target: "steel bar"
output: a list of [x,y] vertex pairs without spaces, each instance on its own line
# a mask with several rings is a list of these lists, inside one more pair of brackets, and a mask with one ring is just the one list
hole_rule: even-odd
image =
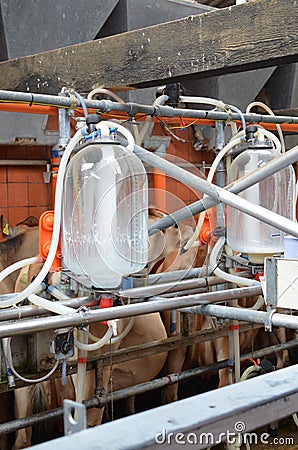
[[[155,105],[143,105],[130,102],[124,103],[113,102],[109,100],[89,100],[85,99],[86,107],[98,110],[102,112],[119,111],[125,112],[132,116],[138,113],[162,117],[189,117],[223,121],[230,120],[241,120],[240,114],[222,111],[186,109],[180,108],[173,108],[169,106]],[[57,96],[33,93],[0,90],[0,100],[5,101],[14,101],[35,104],[35,103],[60,107],[65,108],[71,107],[73,100],[68,97]],[[252,113],[244,115],[245,120],[250,123],[255,123],[259,122],[275,124],[298,124],[298,117],[284,116],[275,116]],[[76,106],[81,106],[78,99]]]
[[206,194],[214,199],[218,202],[222,202],[266,223],[291,235],[298,237],[298,224],[284,217],[258,205],[256,205],[242,198],[238,198],[235,194],[206,181],[180,167],[175,166],[174,164],[136,145],[134,146],[134,152],[139,156],[141,160],[146,162],[159,169],[190,187],[191,187]]
[[[287,151],[287,152],[276,157],[272,160],[249,174],[226,186],[224,189],[232,193],[237,194],[268,177],[288,166],[295,163],[298,159],[298,145]],[[218,203],[218,200],[208,197],[193,203],[171,214],[164,218],[157,221],[150,225],[148,229],[149,235],[153,234],[156,230],[162,230],[191,216],[210,208]]]
[[159,294],[170,293],[174,291],[178,292],[181,290],[212,286],[222,283],[224,281],[218,277],[208,277],[204,278],[199,278],[183,280],[176,282],[162,283],[148,286],[138,287],[117,291],[121,297],[130,297],[138,298],[154,296]]
[[151,285],[156,283],[174,281],[185,279],[188,279],[196,277],[201,277],[206,271],[205,269],[200,267],[201,268],[193,268],[174,271],[169,272],[165,272],[157,274],[149,274],[146,280],[147,285]]
[[[213,364],[188,370],[180,373],[174,373],[167,376],[131,387],[123,389],[99,398],[95,397],[84,402],[87,408],[96,407],[104,407],[107,403],[125,398],[142,393],[184,380],[190,379],[210,372],[222,369],[228,366],[229,362],[227,359]],[[41,422],[63,416],[63,407],[49,411],[40,413],[24,418],[14,420],[0,425],[0,435],[14,432],[22,428],[28,427]],[[292,348],[298,345],[297,339],[282,345],[268,347],[261,351],[255,352],[254,356],[258,357],[276,352],[282,349],[287,349]],[[252,356],[249,354],[241,356],[242,360]]]
[[[24,318],[32,317],[52,314],[46,309],[41,307],[26,305],[28,306],[18,306],[13,308],[9,308],[0,310],[0,321],[11,320],[16,320]],[[60,301],[61,304],[74,308],[78,308],[91,302],[93,299],[89,297],[82,297],[78,298],[72,298],[74,299]],[[1,303],[1,297],[0,300]]]
[[[64,450],[80,450],[87,447],[93,448],[95,443],[100,443],[100,447],[104,449],[117,450],[157,449],[161,447],[167,449],[179,449],[183,443],[183,448],[190,450],[194,448],[199,449],[211,447],[227,439],[230,443],[241,437],[258,435],[251,432],[271,422],[288,416],[296,412],[298,399],[298,366],[296,365],[215,390],[204,393],[128,417],[101,425],[88,430],[55,440],[55,446],[63,446]],[[36,445],[35,450],[46,450],[52,448],[53,442]],[[260,397],[254,394],[261,391]],[[268,435],[265,435],[269,446]],[[114,436],[121,436],[120,440]]]
[[262,294],[261,285],[254,287],[246,287],[231,289],[223,291],[193,295],[189,298],[188,296],[184,296],[167,299],[163,299],[140,304],[133,304],[97,310],[90,310],[86,311],[80,310],[77,313],[60,316],[30,319],[7,324],[0,323],[0,338],[37,332],[52,329],[76,326],[86,326],[92,323],[108,320],[146,314],[197,305],[208,302],[227,300],[235,298],[240,298]]
[[21,160],[17,159],[17,160],[12,159],[9,159],[5,160],[0,160],[0,166],[44,166],[48,164],[48,160]]

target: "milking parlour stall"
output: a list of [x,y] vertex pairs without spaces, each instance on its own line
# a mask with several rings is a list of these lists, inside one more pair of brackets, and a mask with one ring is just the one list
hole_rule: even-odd
[[0,450],[23,449],[146,449],[298,449],[298,314],[298,227],[297,222],[298,84],[298,10],[295,0],[127,0],[60,1],[0,0],[0,227]]

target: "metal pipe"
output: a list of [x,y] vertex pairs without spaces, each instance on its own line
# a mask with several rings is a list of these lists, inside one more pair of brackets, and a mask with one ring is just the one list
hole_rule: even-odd
[[[180,116],[185,117],[198,118],[222,121],[231,120],[241,120],[240,113],[209,110],[200,110],[177,108],[173,108],[169,106],[155,105],[142,105],[130,102],[124,103],[113,102],[109,100],[91,100],[85,99],[86,107],[98,110],[102,112],[119,111],[125,112],[132,116],[138,113],[142,113],[153,116],[174,117]],[[32,104],[37,103],[65,108],[69,108],[72,104],[73,100],[68,97],[57,96],[41,94],[0,90],[0,100],[14,101]],[[264,115],[253,113],[248,114],[243,114],[246,122],[253,123],[259,122],[275,124],[298,124],[298,117],[284,116],[278,116]],[[76,107],[80,106],[79,100],[76,100]]]
[[[16,320],[31,317],[45,315],[49,315],[49,310],[41,307],[32,306],[28,305],[29,306],[17,306],[13,308],[9,309],[2,309],[0,315],[1,321],[12,320]],[[82,297],[78,298],[74,298],[69,300],[59,302],[62,304],[74,308],[78,308],[89,303],[93,300],[88,297]],[[16,294],[9,294],[10,297]],[[1,297],[5,297],[5,295],[0,297],[1,302]]]
[[[168,376],[145,383],[140,384],[135,387],[126,388],[107,395],[105,402],[103,397],[96,397],[83,402],[88,409],[92,407],[102,407],[112,400],[117,400],[125,398],[154,389],[158,388],[184,380],[190,379],[213,371],[222,369],[228,366],[229,362],[227,359],[219,362],[205,366],[192,369],[178,373],[169,374]],[[62,416],[64,411],[62,407],[49,411],[40,413],[24,418],[12,420],[12,421],[0,424],[0,435],[15,432],[23,428],[29,427],[41,422]],[[293,340],[283,344],[279,344],[262,349],[254,352],[254,357],[256,358],[265,356],[277,352],[288,349],[293,348],[298,346],[298,340]],[[241,356],[241,361],[251,357],[251,353],[249,353]],[[149,389],[145,389],[147,385]]]
[[[75,313],[61,316],[32,319],[20,320],[16,323],[0,324],[0,338],[37,332],[52,329],[76,326],[87,326],[91,323],[99,322],[113,319],[129,317],[137,315],[148,314],[154,312],[159,312],[196,305],[212,301],[219,301],[258,295],[263,293],[260,285],[255,287],[246,287],[231,289],[223,291],[200,294],[190,296],[184,296],[167,299],[162,299],[157,301],[139,304],[134,304],[119,306],[116,308],[106,308],[98,310],[90,310],[86,311],[80,310]],[[279,316],[279,326],[283,326],[283,320],[289,328],[298,328],[298,318],[292,316],[288,322],[289,317],[281,314],[275,314],[273,317],[274,322]],[[257,312],[265,315],[262,323],[266,322],[266,313]],[[216,315],[211,310],[210,315]],[[230,310],[232,308],[225,308]]]
[[[201,303],[225,301],[235,298],[241,298],[254,296],[263,294],[261,286],[246,287],[193,295],[177,297],[166,299],[155,297],[153,302],[126,305],[115,308],[105,308],[101,310],[97,310],[79,311],[75,313],[61,316],[22,320],[15,323],[4,324],[0,324],[0,338],[37,332],[52,329],[76,326],[86,326],[92,323],[115,319],[153,313],[182,308],[187,312],[196,313],[224,318],[230,318],[249,322],[265,324],[266,327],[269,321],[272,326],[282,326],[288,328],[298,329],[298,317],[290,315],[275,313],[269,316],[267,312],[248,310],[244,308],[235,308],[216,305],[203,304]],[[202,305],[195,308],[190,307],[195,305]]]
[[[235,194],[237,194],[241,192],[291,164],[294,164],[298,159],[298,146],[296,146],[285,153],[276,157],[272,160],[251,173],[228,185],[224,189]],[[149,235],[153,234],[156,230],[162,230],[171,226],[176,223],[178,223],[185,219],[212,207],[218,203],[219,201],[209,197],[198,201],[179,210],[151,224],[148,229]]]
[[235,194],[206,181],[189,172],[182,168],[176,166],[170,162],[136,145],[135,144],[134,151],[141,160],[146,162],[155,167],[157,167],[169,175],[189,186],[206,194],[219,202],[222,202],[243,212],[293,236],[298,237],[298,224],[284,217],[258,205],[256,205],[242,198],[241,199]]
[[201,267],[197,268],[195,268],[179,270],[175,271],[159,273],[160,274],[150,274],[146,279],[146,281],[147,285],[151,285],[162,281],[164,282],[175,281],[184,279],[188,279],[196,277],[200,277],[204,274],[206,273],[206,269]]
[[298,317],[290,315],[277,313],[270,314],[270,312],[256,311],[249,309],[242,308],[228,307],[217,305],[201,305],[203,306],[181,308],[184,312],[193,313],[208,316],[214,316],[219,318],[228,319],[233,319],[237,320],[263,324],[267,327],[274,326],[281,326],[287,328],[298,329]]
[[0,160],[0,166],[43,166],[48,164],[48,161],[46,160],[17,160],[10,159],[6,160]]
[[222,283],[222,279],[218,277],[208,277],[206,278],[199,278],[188,280],[176,280],[180,282],[178,285],[173,282],[159,284],[147,286],[132,288],[118,291],[118,294],[122,297],[126,297],[143,298],[157,295],[166,292],[170,293],[174,291],[177,292],[183,290],[204,287],[213,286],[217,284]]
[[[68,114],[68,110],[64,109],[65,108],[60,108],[58,112],[59,137],[59,141],[58,144],[62,147],[66,146],[70,138],[70,115]],[[69,98],[67,95],[67,89],[63,88],[59,95],[60,98]]]

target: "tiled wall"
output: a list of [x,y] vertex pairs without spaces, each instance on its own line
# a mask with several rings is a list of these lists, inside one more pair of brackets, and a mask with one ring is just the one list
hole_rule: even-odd
[[[31,215],[39,217],[41,213],[51,208],[51,184],[44,184],[43,173],[47,168],[44,166],[18,166],[20,165],[4,166],[0,165],[0,212],[12,226]],[[50,154],[50,148],[37,146],[17,146],[0,146],[0,160],[49,160]]]

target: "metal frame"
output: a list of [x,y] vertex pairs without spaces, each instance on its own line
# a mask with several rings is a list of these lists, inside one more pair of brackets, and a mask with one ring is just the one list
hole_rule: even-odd
[[[55,446],[60,446],[67,450],[81,450],[81,448],[93,448],[95,442],[98,449],[122,450],[131,450],[143,448],[158,449],[162,447],[173,450],[180,449],[182,442],[185,449],[204,449],[223,441],[228,438],[228,443],[237,438],[255,439],[254,433],[248,433],[268,423],[288,416],[296,412],[298,401],[298,365],[290,367],[239,383],[182,400],[112,422],[105,424],[65,437],[55,440]],[[53,442],[48,442],[33,447],[37,450],[53,449]],[[261,392],[262,396],[255,396],[256,392]],[[269,439],[268,434],[261,439]]]

